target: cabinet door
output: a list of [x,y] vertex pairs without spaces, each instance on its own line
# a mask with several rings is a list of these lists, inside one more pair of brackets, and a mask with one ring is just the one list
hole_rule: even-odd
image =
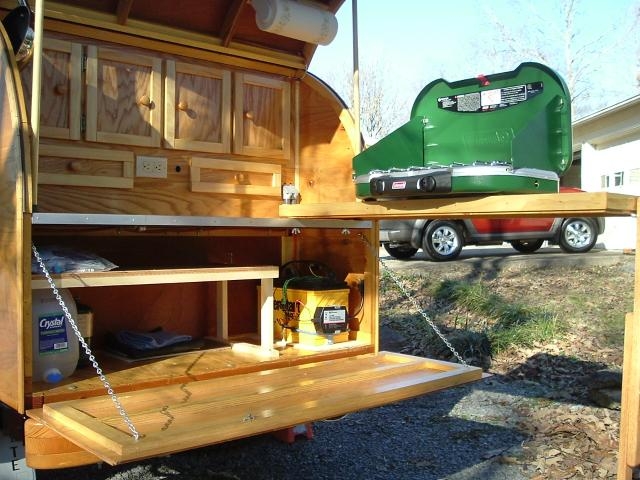
[[230,135],[231,85],[230,72],[208,67],[203,67],[179,62],[167,61],[165,85],[165,138],[171,147],[178,149],[218,153],[230,153]]
[[290,84],[284,81],[250,74],[237,74],[235,89],[235,112],[234,151],[239,154],[280,158],[289,158],[290,154]]
[[159,147],[161,136],[161,60],[154,57],[89,46],[87,50],[87,70],[86,75],[87,91],[86,114],[86,139],[90,141],[153,147]]
[[[40,136],[44,137],[76,140],[80,139],[81,113],[81,62],[82,48],[80,44],[46,38],[43,47],[40,111]],[[26,98],[31,100],[32,77],[32,62],[29,67],[22,70],[21,74]],[[27,108],[30,109],[30,101],[27,101]]]

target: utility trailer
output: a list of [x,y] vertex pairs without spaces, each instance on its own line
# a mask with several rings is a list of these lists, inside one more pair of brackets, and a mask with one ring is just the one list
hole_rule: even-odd
[[[0,315],[0,392],[5,432],[24,440],[27,464],[34,469],[64,468],[103,461],[115,465],[277,430],[393,402],[480,379],[480,368],[378,350],[378,223],[381,218],[529,214],[629,215],[636,211],[636,198],[606,194],[571,195],[571,203],[559,203],[555,195],[518,195],[502,198],[384,201],[384,205],[356,201],[351,162],[361,143],[348,110],[329,88],[306,71],[316,46],[256,27],[257,0],[184,1],[154,0],[36,2],[33,60],[17,64],[14,45],[3,27],[0,48],[0,177],[2,181]],[[89,346],[93,356],[54,384],[35,377],[34,292],[54,289],[67,289],[78,304],[89,306],[93,321],[90,344],[83,339],[81,359]],[[151,332],[160,329],[194,338],[191,350],[142,359],[113,354],[111,339],[119,332]],[[50,245],[94,253],[118,266],[104,271],[32,271],[32,257]],[[286,294],[295,308],[313,300],[329,320],[319,331],[288,335]],[[330,278],[335,284],[316,287],[282,281],[289,267],[308,269],[312,277]],[[341,8],[342,0],[318,0],[303,3],[321,16]],[[16,9],[13,1],[0,0],[0,15]],[[338,318],[341,331],[324,331]],[[313,327],[315,314],[303,319],[298,322]],[[323,290],[333,291],[324,304]]]

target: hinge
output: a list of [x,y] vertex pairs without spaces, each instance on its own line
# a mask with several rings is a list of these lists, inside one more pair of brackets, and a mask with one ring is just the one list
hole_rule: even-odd
[[82,56],[81,64],[82,72],[86,72],[87,68],[87,56],[85,55]]
[[85,133],[86,131],[86,116],[87,115],[83,114],[81,116],[81,123],[80,127],[81,133]]

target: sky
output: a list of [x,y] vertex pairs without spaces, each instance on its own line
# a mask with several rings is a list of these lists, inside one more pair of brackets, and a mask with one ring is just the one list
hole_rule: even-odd
[[[451,81],[515,69],[523,61],[541,61],[531,58],[531,48],[549,52],[546,64],[564,76],[565,62],[564,37],[566,30],[559,0],[493,0],[489,2],[474,0],[397,0],[390,2],[375,0],[359,0],[358,5],[358,26],[361,75],[366,75],[366,68],[375,68],[383,77],[388,89],[401,100],[397,104],[411,106],[416,95],[430,81],[441,78]],[[639,94],[636,76],[640,71],[640,35],[638,25],[632,23],[640,10],[640,0],[575,0],[577,6],[573,32],[576,38],[572,45],[584,48],[584,53],[574,52],[571,57],[584,59],[588,73],[581,74],[584,89],[590,93],[591,99],[586,107],[587,114]],[[352,0],[346,0],[337,14],[339,26],[337,37],[327,46],[318,46],[309,70],[342,93],[339,83],[352,68]],[[500,48],[506,36],[511,36],[515,51],[509,56],[497,56],[492,51]],[[499,36],[495,22],[504,25],[506,33]]]

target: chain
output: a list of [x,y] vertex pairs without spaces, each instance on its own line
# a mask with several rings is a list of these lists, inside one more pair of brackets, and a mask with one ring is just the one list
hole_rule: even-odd
[[[383,269],[406,299],[411,303],[414,308],[423,318],[454,355],[461,364],[468,366],[468,364],[444,335],[433,321],[421,307],[413,295],[408,290],[397,275],[390,269],[382,259],[378,257],[379,262]],[[373,250],[373,248],[368,239],[363,234],[359,234],[366,245]]]
[[135,440],[139,439],[140,435],[117,396],[98,363],[89,346],[83,337],[76,323],[59,293],[54,282],[39,253],[34,245],[32,245],[32,250],[37,261],[52,290],[55,297],[62,309],[71,327],[74,332],[103,385],[123,420],[132,434]]

